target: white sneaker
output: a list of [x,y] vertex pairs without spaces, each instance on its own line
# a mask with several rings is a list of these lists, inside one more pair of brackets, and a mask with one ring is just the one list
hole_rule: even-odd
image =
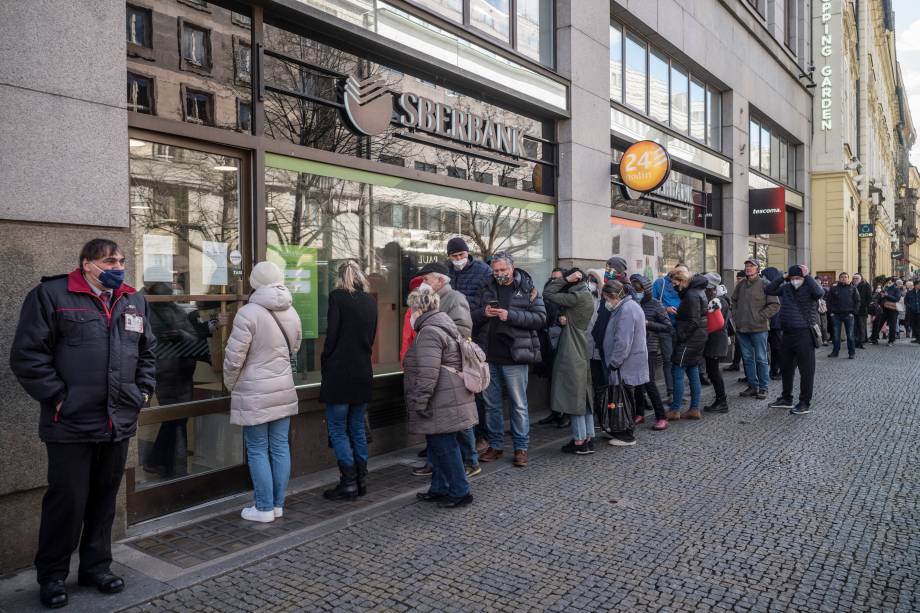
[[254,506],[244,508],[241,513],[241,517],[246,520],[264,523],[269,523],[275,520],[275,515],[273,511],[268,511],[264,512],[258,511]]
[[283,515],[283,508],[281,507],[274,507],[273,509],[274,517],[277,518],[281,518]]

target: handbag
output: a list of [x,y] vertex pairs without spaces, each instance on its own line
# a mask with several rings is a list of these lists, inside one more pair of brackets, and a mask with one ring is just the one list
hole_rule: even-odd
[[605,386],[601,391],[599,401],[595,408],[599,418],[601,429],[608,434],[627,432],[632,433],[635,426],[634,421],[635,409],[633,396],[622,382],[621,378],[617,377],[619,383]]

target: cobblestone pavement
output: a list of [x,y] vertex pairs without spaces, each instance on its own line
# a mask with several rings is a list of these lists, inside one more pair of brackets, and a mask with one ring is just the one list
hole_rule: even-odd
[[[798,417],[740,397],[731,372],[730,413],[678,424],[659,434],[642,426],[637,447],[622,449],[603,445],[595,455],[578,457],[551,451],[533,456],[529,469],[495,472],[474,481],[475,504],[464,510],[447,511],[416,502],[137,607],[131,611],[327,610],[446,611],[520,610],[725,611],[828,611],[861,610],[907,611],[920,609],[920,461],[917,456],[920,406],[914,383],[920,378],[920,347],[900,341],[895,347],[869,347],[854,360],[820,358],[812,414]],[[770,401],[780,388],[772,383]]]

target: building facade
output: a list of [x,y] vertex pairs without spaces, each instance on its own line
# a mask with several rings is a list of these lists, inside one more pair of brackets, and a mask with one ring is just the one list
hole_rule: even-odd
[[[9,347],[22,298],[44,275],[71,271],[82,242],[99,235],[114,238],[127,250],[129,283],[145,290],[158,343],[158,392],[141,415],[119,503],[116,534],[136,523],[249,488],[241,431],[229,424],[220,364],[228,329],[220,325],[246,300],[252,263],[268,258],[280,265],[295,299],[305,341],[296,359],[300,413],[291,433],[294,477],[332,466],[318,394],[327,298],[339,262],[356,258],[368,272],[380,322],[374,349],[375,395],[370,414],[374,455],[408,445],[398,353],[407,282],[424,263],[444,258],[448,238],[463,235],[477,258],[505,249],[542,285],[554,265],[601,266],[612,253],[624,256],[632,271],[655,277],[681,261],[695,271],[720,271],[728,281],[751,255],[779,268],[811,258],[812,90],[806,77],[811,54],[809,0],[578,0],[102,0],[84,4],[39,0],[0,5],[0,35],[15,43],[0,66],[3,163],[0,167],[0,250],[8,264],[1,336]],[[0,437],[0,525],[8,536],[0,571],[26,566],[33,554],[45,469],[35,404],[3,368],[0,387],[7,400]],[[650,194],[627,190],[618,171],[626,148],[639,140],[655,140],[668,151],[672,170],[666,182]],[[176,325],[195,332],[194,340],[177,340]],[[532,409],[541,410],[545,394],[534,388]]]
[[916,137],[895,53],[894,16],[889,2],[882,0],[859,1],[833,0],[814,3],[812,17],[815,40],[815,136],[812,165],[814,270],[832,279],[840,272],[860,271],[870,279],[904,273],[907,265],[904,250],[916,235],[916,218],[908,216],[906,203],[908,175],[907,154]]

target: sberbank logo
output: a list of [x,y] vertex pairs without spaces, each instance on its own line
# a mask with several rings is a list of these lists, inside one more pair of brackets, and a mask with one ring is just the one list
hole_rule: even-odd
[[392,97],[382,78],[373,77],[360,81],[352,75],[345,80],[343,96],[345,116],[351,128],[355,131],[366,136],[380,135],[385,132],[391,120],[392,114]]
[[371,77],[361,80],[352,75],[345,79],[342,86],[343,106],[343,116],[348,126],[356,133],[367,136],[383,135],[391,123],[471,146],[487,149],[509,156],[520,157],[523,152],[523,140],[526,134],[518,127],[410,92],[392,92],[381,77]]

